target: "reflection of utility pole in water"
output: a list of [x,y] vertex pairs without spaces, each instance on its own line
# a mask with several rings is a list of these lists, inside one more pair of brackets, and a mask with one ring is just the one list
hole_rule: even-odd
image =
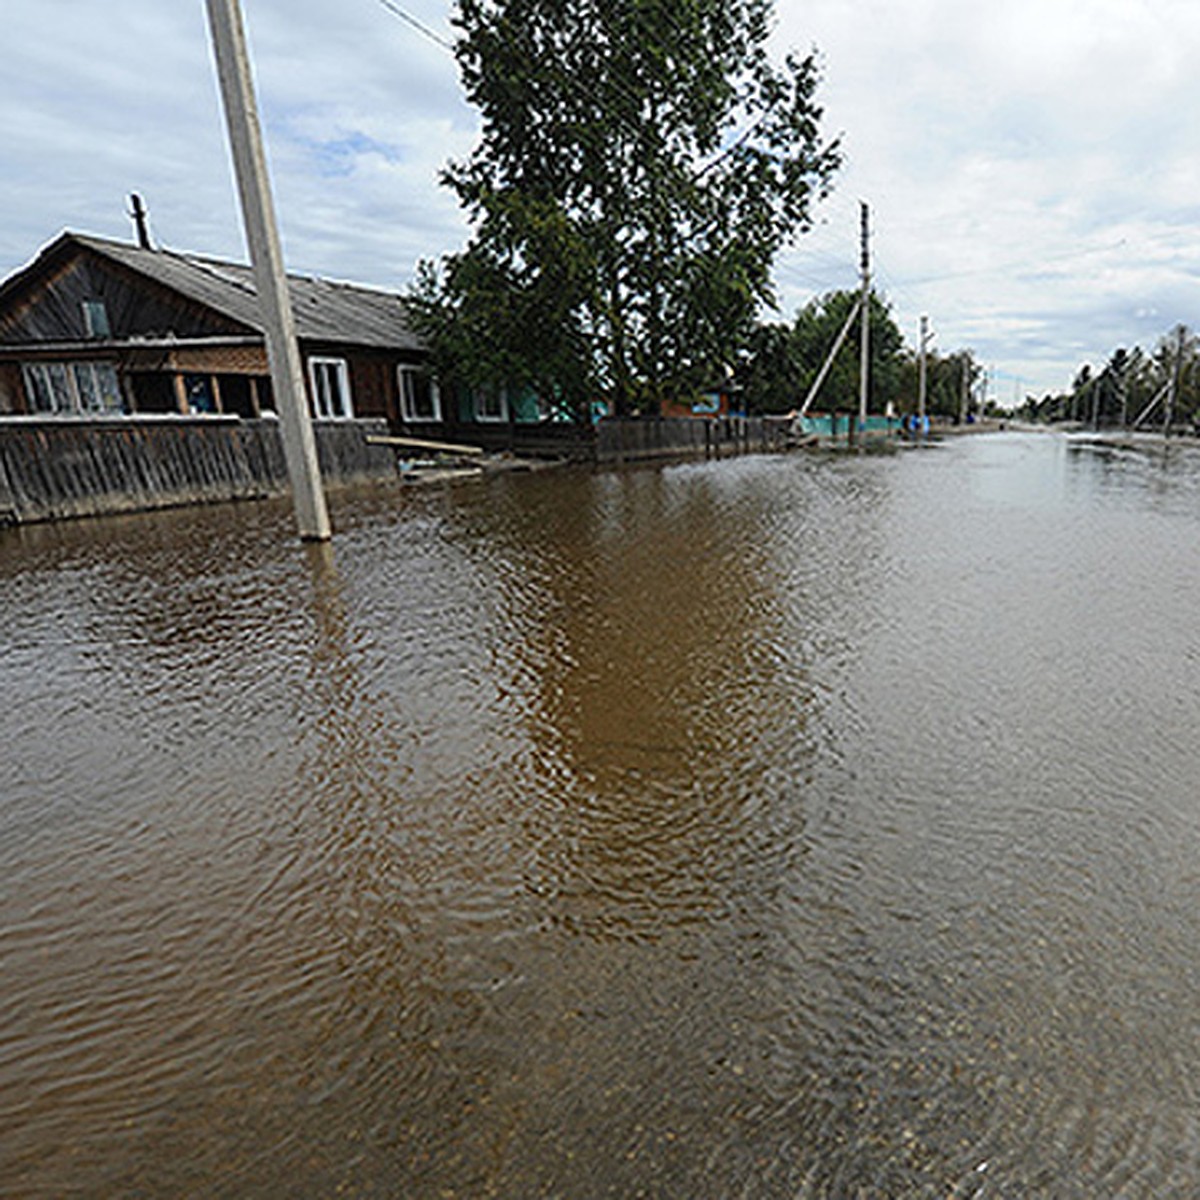
[[238,0],[207,0],[210,28],[260,310],[264,326],[268,356],[299,533],[303,540],[329,540],[331,532],[317,459],[315,441],[308,410],[302,370],[258,117],[248,52]]

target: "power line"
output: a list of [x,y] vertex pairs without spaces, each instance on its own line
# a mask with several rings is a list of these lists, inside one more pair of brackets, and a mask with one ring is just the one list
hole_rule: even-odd
[[[455,43],[440,34],[393,0],[377,0],[381,7],[457,59],[457,49]],[[565,71],[556,62],[544,63],[552,76],[566,91],[593,103],[600,104],[597,94],[578,77]],[[629,83],[610,71],[609,80],[617,92],[635,108],[641,103],[629,88]],[[636,137],[644,136],[644,126],[635,122],[622,111],[615,113],[617,124],[623,126],[626,132]],[[588,124],[581,131],[596,145],[603,145],[601,132]],[[533,58],[537,56],[537,49],[522,31],[522,48]]]
[[[456,44],[440,34],[394,0],[376,0],[384,9],[445,51],[456,57]],[[728,145],[718,151],[705,163],[694,169],[693,180],[699,180],[744,145],[768,119],[771,113],[763,113],[748,126],[739,132]],[[578,96],[595,103],[600,103],[595,90],[590,88],[579,77],[565,72],[552,62],[549,66],[555,78]],[[640,108],[641,100],[633,90],[633,82],[610,69],[608,80],[616,92],[635,109]],[[615,114],[617,123],[637,139],[646,135],[646,125],[619,111]],[[683,39],[693,36],[694,31],[684,29],[669,6],[663,10],[674,30]],[[526,38],[525,47],[531,55],[536,52],[536,48]],[[589,126],[586,131],[594,140],[601,135]]]
[[907,286],[918,287],[977,276],[1018,270],[1024,268],[1037,268],[1044,265],[1070,262],[1117,249],[1126,244],[1127,239],[1121,238],[1115,242],[1080,250],[1068,251],[1057,255],[1043,256],[1035,261],[1027,258],[939,274],[912,278],[907,281]]
[[454,43],[423,22],[414,15],[392,0],[376,0],[382,7],[407,24],[432,42],[453,55],[455,50]]

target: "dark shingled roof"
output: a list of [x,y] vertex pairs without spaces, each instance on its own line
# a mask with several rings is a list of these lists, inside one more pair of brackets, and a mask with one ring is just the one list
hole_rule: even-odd
[[[401,295],[357,285],[289,274],[288,284],[298,338],[308,341],[331,342],[383,349],[422,350],[425,345],[413,330],[407,306]],[[72,241],[135,272],[145,276],[256,331],[263,332],[251,267],[246,265],[161,249],[148,250],[132,244],[67,232],[60,241]]]

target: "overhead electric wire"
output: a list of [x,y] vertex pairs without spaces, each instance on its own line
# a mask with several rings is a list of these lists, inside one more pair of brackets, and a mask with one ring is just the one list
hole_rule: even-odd
[[1015,271],[1023,268],[1034,269],[1047,264],[1070,262],[1120,248],[1128,240],[1122,237],[1118,241],[1081,250],[1066,251],[1056,255],[1042,256],[1035,263],[1027,258],[927,276],[919,276],[908,281],[910,286],[917,287],[981,275]]
[[[456,56],[456,44],[443,36],[394,0],[376,0],[380,6],[452,56]],[[705,163],[693,167],[693,180],[699,180],[732,154],[754,134],[770,114],[764,113],[734,137],[730,143],[718,151]],[[599,104],[595,91],[591,89],[578,77],[565,72],[555,64],[550,65],[558,81],[580,96]],[[640,108],[642,102],[632,90],[630,82],[610,72],[608,82],[633,108]],[[645,135],[645,126],[618,112],[616,118],[632,136],[641,137]],[[663,11],[677,33],[685,37],[692,32],[683,29],[673,11],[667,6]],[[524,48],[532,53],[536,48],[526,42]],[[594,137],[599,136],[589,125],[586,130]]]
[[454,55],[454,43],[440,34],[393,0],[376,0],[382,7],[420,33],[426,38]]
[[[456,58],[457,52],[455,43],[442,36],[393,0],[376,0],[381,7]],[[547,64],[554,80],[568,92],[574,92],[577,98],[581,97],[601,107],[601,103],[595,91],[587,86],[578,76],[566,72],[555,61]],[[626,82],[609,73],[609,84],[633,107],[640,107],[640,102]],[[626,133],[635,138],[644,136],[645,128],[619,110],[615,113],[615,123],[624,127]],[[585,140],[590,140],[594,149],[603,148],[602,133],[591,124],[584,124],[579,131]],[[532,57],[536,55],[536,48],[526,36],[521,38],[521,49]]]

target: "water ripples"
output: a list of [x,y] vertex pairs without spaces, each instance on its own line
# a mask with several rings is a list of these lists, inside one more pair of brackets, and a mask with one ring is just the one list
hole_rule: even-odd
[[0,1194],[278,1194],[447,1195],[940,1196],[1190,1196],[1199,1180],[1197,982],[1196,659],[1189,604],[1200,575],[1187,460],[1151,471],[1138,461],[1097,464],[1049,439],[993,439],[889,458],[751,458],[649,471],[531,475],[468,489],[341,497],[334,549],[296,549],[287,511],[275,505],[169,514],[0,536],[0,602],[11,616],[0,649],[0,683],[11,703],[10,751],[0,759],[0,1128]]

